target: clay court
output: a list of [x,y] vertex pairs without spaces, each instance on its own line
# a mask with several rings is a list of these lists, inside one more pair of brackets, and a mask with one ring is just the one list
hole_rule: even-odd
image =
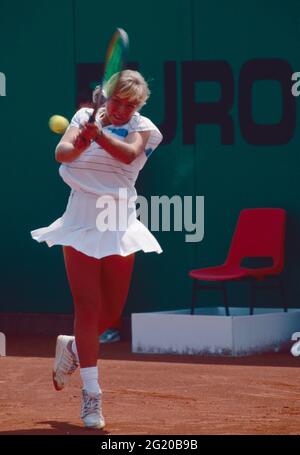
[[106,424],[105,431],[83,429],[79,416],[80,398],[80,377],[77,371],[67,389],[58,393],[53,389],[51,377],[55,337],[8,337],[7,339],[7,357],[0,358],[1,365],[0,372],[1,391],[0,406],[1,435],[91,435],[95,434],[122,435],[281,435],[300,435],[300,378],[299,371],[300,359],[292,357],[289,352],[238,358],[131,354],[130,342],[119,342],[101,346],[100,360],[98,364],[104,399],[103,405]]

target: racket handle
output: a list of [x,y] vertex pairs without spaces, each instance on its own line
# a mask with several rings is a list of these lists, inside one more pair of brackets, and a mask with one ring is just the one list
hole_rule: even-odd
[[99,108],[104,105],[107,100],[101,89],[98,94],[94,104],[94,108],[92,113],[89,119],[88,123],[94,123],[95,121],[96,114]]
[[90,117],[88,121],[88,123],[94,123],[95,121],[96,111],[97,113],[98,108],[94,108],[93,112]]

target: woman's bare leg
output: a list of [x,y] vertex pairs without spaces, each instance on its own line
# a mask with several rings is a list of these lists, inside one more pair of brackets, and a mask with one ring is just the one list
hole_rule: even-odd
[[74,326],[74,331],[79,359],[81,368],[91,367],[96,366],[97,362],[99,346],[98,335],[98,317],[101,306],[101,293],[100,284],[101,260],[90,257],[68,246],[63,247],[65,264],[70,287],[73,298],[75,315]]
[[122,312],[125,305],[129,290],[134,263],[135,254],[131,254],[131,255],[124,257],[117,255],[108,256],[101,259],[101,301],[100,306],[101,310],[98,316],[98,333],[101,334],[117,320],[121,317]]

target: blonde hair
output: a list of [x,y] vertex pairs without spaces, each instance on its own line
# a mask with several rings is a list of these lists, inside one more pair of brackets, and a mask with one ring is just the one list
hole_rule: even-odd
[[[122,71],[116,87],[114,87],[116,80],[119,76],[118,72],[111,77],[103,88],[105,92],[106,96],[110,97],[110,93],[115,88],[115,93],[120,99],[128,98],[128,102],[137,104],[137,110],[141,108],[144,104],[145,105],[150,95],[150,91],[147,83],[142,75],[138,71],[130,70]],[[99,94],[100,88],[101,87],[97,86],[93,93],[93,102]]]

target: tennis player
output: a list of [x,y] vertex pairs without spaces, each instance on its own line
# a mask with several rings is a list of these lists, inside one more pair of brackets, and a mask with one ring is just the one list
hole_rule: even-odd
[[[142,75],[138,71],[126,70],[121,74],[115,93],[97,113],[95,123],[88,123],[92,108],[81,108],[74,116],[67,130],[56,148],[56,160],[61,163],[59,172],[65,183],[70,186],[71,190],[66,210],[63,215],[49,226],[32,231],[31,236],[39,242],[45,242],[50,246],[62,244],[66,271],[74,303],[74,336],[60,335],[57,340],[53,374],[53,382],[56,390],[62,390],[75,370],[80,364],[80,374],[83,382],[82,395],[81,417],[86,427],[104,428],[105,423],[102,413],[102,392],[99,384],[97,363],[99,344],[98,337],[120,317],[128,294],[134,262],[135,253],[140,250],[161,253],[162,249],[152,234],[137,218],[135,205],[132,201],[136,199],[135,181],[150,155],[162,141],[162,135],[156,126],[147,118],[138,112],[146,102],[150,94],[148,86]],[[93,96],[99,96],[99,89],[95,89]]]

